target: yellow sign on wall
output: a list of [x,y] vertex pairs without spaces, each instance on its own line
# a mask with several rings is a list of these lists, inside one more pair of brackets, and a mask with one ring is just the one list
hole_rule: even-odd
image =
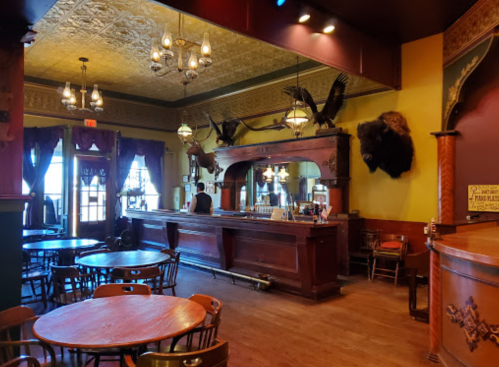
[[499,212],[499,185],[468,185],[468,210],[471,211],[496,212]]

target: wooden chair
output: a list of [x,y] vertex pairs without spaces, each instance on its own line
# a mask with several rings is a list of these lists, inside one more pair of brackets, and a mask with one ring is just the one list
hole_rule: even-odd
[[[59,305],[65,305],[74,303],[90,298],[95,287],[95,273],[82,274],[76,266],[56,266],[52,265],[51,267],[53,287],[53,301]],[[69,292],[67,288],[69,285]]]
[[26,306],[18,306],[0,312],[0,364],[7,363],[15,358],[17,349],[23,348],[26,355],[31,356],[32,348],[42,347],[43,354],[42,365],[50,364],[54,367],[56,366],[56,357],[54,351],[51,346],[41,341],[32,338],[30,333],[34,322],[38,319],[33,310]]
[[164,249],[160,252],[170,255],[170,259],[161,264],[163,272],[163,278],[161,279],[162,285],[162,290],[170,288],[172,289],[172,295],[176,297],[175,289],[178,270],[179,264],[180,254],[181,253],[171,249]]
[[[221,313],[223,305],[221,301],[213,297],[205,295],[195,294],[188,299],[198,303],[205,308],[207,316],[202,326],[196,328],[186,333],[173,338],[172,342],[169,349],[170,353],[178,351],[188,351],[199,350],[210,347],[216,339],[218,334],[218,329],[221,322]],[[178,346],[178,342],[186,336],[186,343],[182,346]]]
[[[102,269],[98,268],[88,268],[84,267],[82,271],[87,272],[96,273],[96,284],[99,286],[102,282],[106,283],[110,281],[109,269],[105,269],[103,274]],[[82,258],[86,256],[102,253],[107,253],[111,252],[111,248],[105,247],[105,244],[97,244],[102,246],[101,248],[84,251],[79,254],[79,258]]]
[[101,298],[117,296],[128,295],[151,295],[152,292],[150,287],[146,284],[126,283],[116,283],[112,284],[105,284],[101,285],[95,289],[94,293],[93,298]]
[[36,358],[28,356],[21,356],[23,357],[18,357],[11,360],[1,365],[0,366],[1,367],[16,367],[21,365],[31,367],[41,367],[40,363],[39,362]]
[[126,363],[128,367],[195,367],[223,367],[227,366],[229,355],[229,349],[228,342],[221,340],[216,340],[212,347],[198,351],[183,353],[146,353],[141,355],[138,359],[136,364],[134,364],[132,358],[127,356]]
[[43,302],[44,308],[47,308],[47,293],[50,287],[49,277],[50,272],[42,270],[34,270],[30,268],[31,258],[29,252],[23,250],[23,263],[22,284],[28,283],[30,284],[34,300],[30,301],[24,301],[23,299],[23,304],[31,303],[40,301],[40,299],[37,299],[38,293],[37,295],[36,289],[35,282],[40,282],[40,291],[41,301]]
[[374,245],[378,239],[379,234],[379,230],[368,230],[364,229],[361,233],[361,242],[360,246],[357,250],[353,251],[349,251],[349,263],[352,265],[357,265],[362,266],[367,268],[367,274],[368,280],[371,280],[371,274],[372,270],[371,266],[373,261],[373,253]]
[[[430,254],[429,250],[419,253],[406,255],[405,262],[405,271],[409,286],[409,314],[416,320],[420,320],[425,322],[429,322],[429,302],[425,308],[417,308],[417,292],[418,286],[427,286],[427,290],[429,291]],[[428,296],[428,303],[429,301],[429,294]]]
[[[111,280],[114,284],[117,280],[121,280],[125,283],[138,283],[139,280],[145,281],[152,280],[152,288],[156,294],[162,294],[162,283],[163,271],[157,266],[151,266],[153,267],[135,268],[114,268],[111,272]],[[158,287],[155,286],[158,284]]]
[[[402,271],[408,245],[408,240],[406,236],[390,234],[390,235],[382,235],[374,247],[373,254],[374,259],[373,264],[372,281],[374,281],[376,275],[390,278],[394,278],[394,285],[396,288],[400,269]],[[395,270],[388,267],[388,264],[395,262]],[[386,264],[385,267],[380,266],[379,262],[380,260]]]

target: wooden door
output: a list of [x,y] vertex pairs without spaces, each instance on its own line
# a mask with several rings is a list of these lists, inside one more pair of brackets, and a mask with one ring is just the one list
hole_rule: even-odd
[[108,233],[107,223],[112,212],[109,203],[110,186],[109,179],[109,160],[105,158],[100,157],[76,155],[76,180],[75,185],[76,207],[76,222],[77,236],[81,238],[91,238],[103,241]]

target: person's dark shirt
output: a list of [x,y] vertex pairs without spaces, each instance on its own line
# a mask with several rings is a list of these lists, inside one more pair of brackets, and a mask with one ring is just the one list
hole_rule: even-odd
[[199,214],[213,214],[213,210],[212,199],[209,195],[203,192],[199,192],[193,199],[193,200],[191,204],[190,211]]

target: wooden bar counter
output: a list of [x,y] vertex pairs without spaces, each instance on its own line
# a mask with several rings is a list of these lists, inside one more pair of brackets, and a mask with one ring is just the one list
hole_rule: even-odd
[[430,305],[430,359],[441,362],[445,366],[489,367],[498,366],[499,354],[499,227],[478,230],[448,235],[431,243],[432,255]]
[[337,263],[336,224],[315,224],[308,222],[277,221],[259,218],[247,218],[231,216],[186,214],[159,210],[146,212],[142,211],[128,210],[126,215],[132,219],[132,231],[137,247],[153,249],[171,248],[181,252],[181,260],[252,276],[258,277],[259,273],[268,274],[273,288],[315,300],[319,300],[340,294],[340,287],[337,282],[338,267]]

